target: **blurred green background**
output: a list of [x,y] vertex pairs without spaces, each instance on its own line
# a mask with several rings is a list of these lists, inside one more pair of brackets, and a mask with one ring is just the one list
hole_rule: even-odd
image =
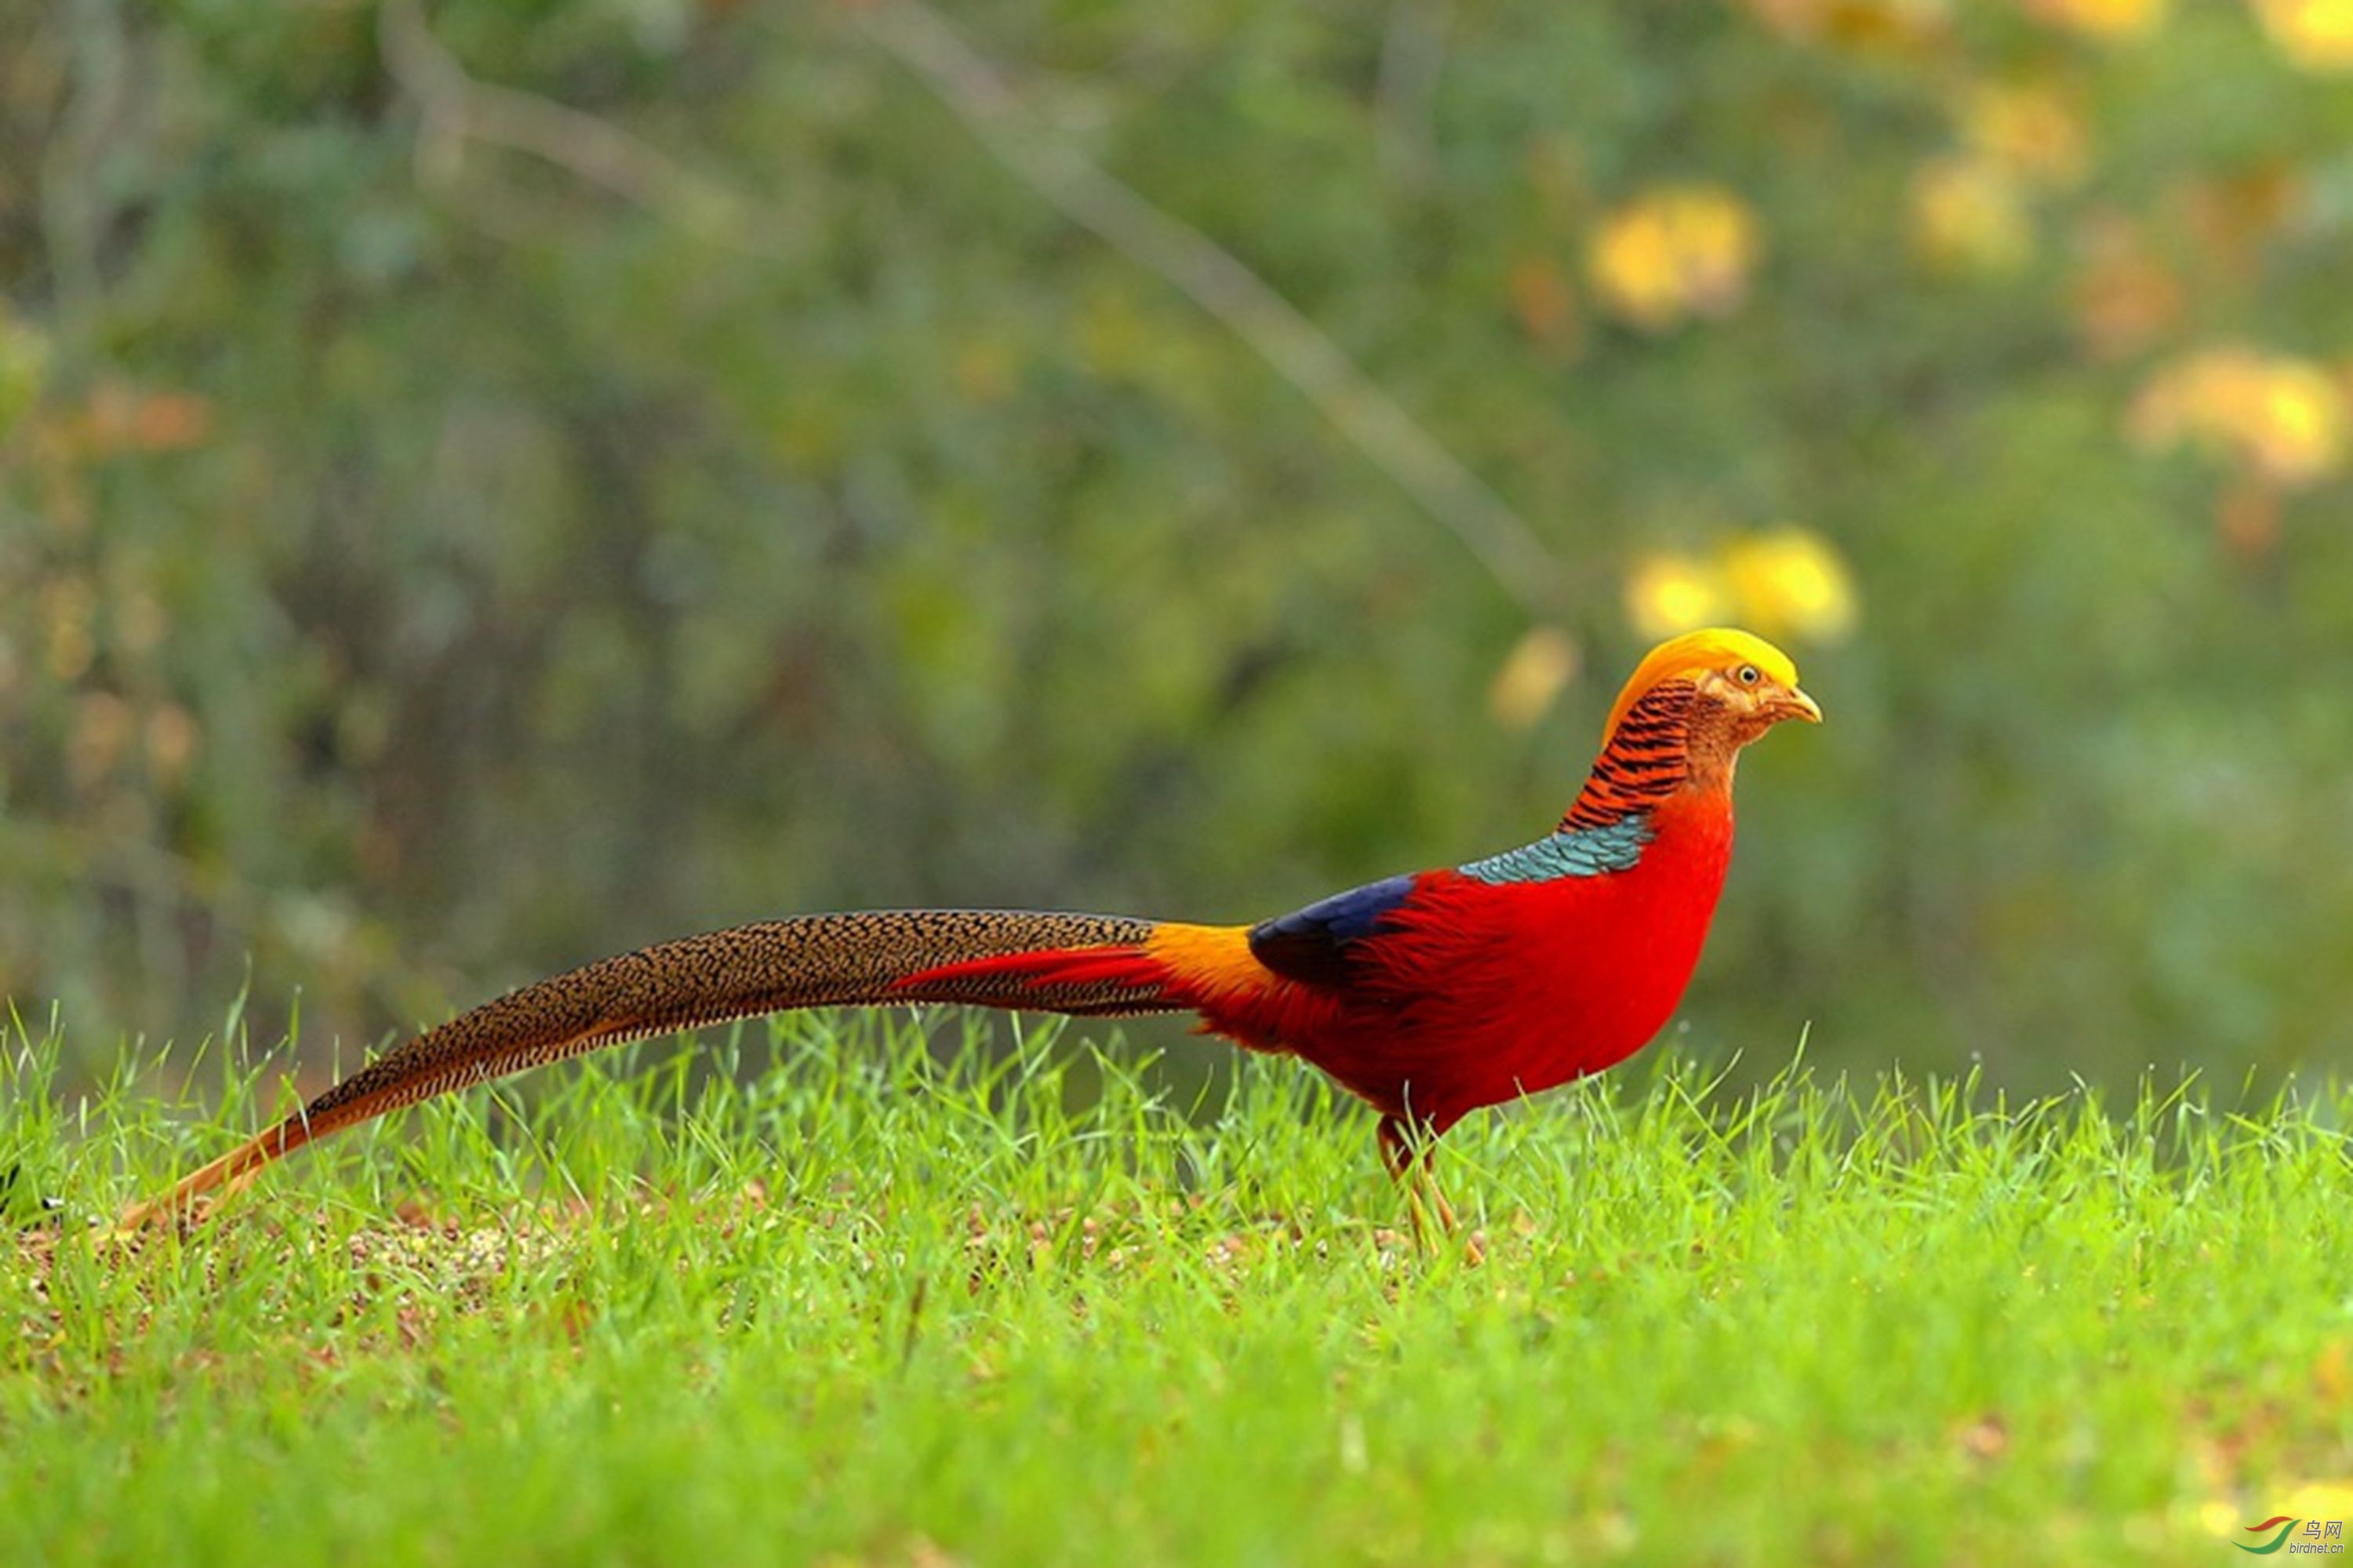
[[0,991],[31,1021],[56,1007],[93,1072],[131,1036],[195,1038],[249,984],[257,1021],[300,1023],[314,1063],[570,963],[690,930],[818,908],[955,902],[1250,919],[1369,876],[1485,853],[1546,830],[1579,780],[1615,686],[1654,635],[1729,619],[1787,641],[1832,722],[1770,739],[1743,770],[1744,841],[1683,1038],[1775,1065],[1809,1023],[1818,1062],[1986,1069],[2021,1087],[2171,1067],[2340,1069],[2353,1049],[2353,0],[1704,0],[874,4],[663,0],[70,3],[0,13]]

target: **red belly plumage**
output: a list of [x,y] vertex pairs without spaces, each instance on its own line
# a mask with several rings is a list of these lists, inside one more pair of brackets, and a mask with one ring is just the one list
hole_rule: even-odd
[[1539,1091],[1612,1065],[1641,1048],[1671,1017],[1697,961],[1728,863],[1733,832],[1728,801],[1690,800],[1662,814],[1639,864],[1620,874],[1496,885],[1451,871],[1428,873],[1354,956],[1352,984],[1337,992],[1285,981],[1194,1000],[1209,1027],[1254,1048],[1286,1051],[1315,1065],[1383,1111],[1443,1129],[1469,1111]]

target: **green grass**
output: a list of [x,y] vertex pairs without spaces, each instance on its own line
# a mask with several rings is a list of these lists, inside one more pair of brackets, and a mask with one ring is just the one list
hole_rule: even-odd
[[1446,1187],[1486,1236],[1484,1265],[1409,1247],[1364,1115],[1288,1063],[1250,1062],[1213,1106],[1164,1104],[1123,1054],[1032,1037],[996,1065],[951,1014],[929,1022],[800,1018],[685,1055],[667,1047],[543,1075],[522,1098],[473,1095],[332,1142],[283,1168],[191,1236],[111,1248],[85,1221],[220,1149],[278,1093],[279,1068],[232,1065],[150,1065],[88,1099],[61,1093],[56,1038],[19,1031],[0,1064],[0,1163],[16,1252],[0,1265],[0,1562],[1071,1563],[2239,1562],[2221,1532],[2284,1511],[2353,1516],[2353,1097],[2334,1091],[2228,1114],[2191,1088],[2109,1106],[2090,1092],[2020,1107],[1949,1083],[1826,1084],[1795,1069],[1755,1095],[1712,1091],[1690,1066],[1647,1066],[1461,1128],[1440,1158]]

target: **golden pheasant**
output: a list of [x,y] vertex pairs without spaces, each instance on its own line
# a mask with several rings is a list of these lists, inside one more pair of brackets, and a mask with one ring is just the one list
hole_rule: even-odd
[[1089,1016],[1182,1012],[1250,1050],[1294,1055],[1320,1068],[1377,1109],[1385,1161],[1403,1178],[1429,1143],[1468,1113],[1614,1065],[1643,1045],[1670,1017],[1697,961],[1733,846],[1732,784],[1738,753],[1780,720],[1821,718],[1785,653],[1749,633],[1719,628],[1675,637],[1645,657],[1615,702],[1592,772],[1555,830],[1530,843],[1453,866],[1380,880],[1255,925],[1213,926],[1071,913],[936,910],[817,915],[745,925],[604,959],[515,991],[396,1046],[275,1125],[123,1216],[126,1225],[185,1210],[201,1193],[240,1187],[269,1164],[321,1138],[428,1097],[624,1042],[807,1006],[952,1003]]

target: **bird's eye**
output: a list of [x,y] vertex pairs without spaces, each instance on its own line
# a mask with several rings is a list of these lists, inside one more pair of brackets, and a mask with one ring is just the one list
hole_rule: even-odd
[[1742,665],[1736,673],[1736,679],[1744,685],[1755,685],[1761,678],[1760,673],[1755,665]]

